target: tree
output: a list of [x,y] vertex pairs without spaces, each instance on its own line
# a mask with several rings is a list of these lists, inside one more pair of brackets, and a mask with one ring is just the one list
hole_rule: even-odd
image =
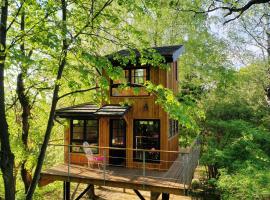
[[5,188],[5,199],[11,200],[15,198],[15,189],[13,173],[14,161],[14,155],[11,150],[9,139],[8,125],[7,123],[5,109],[5,98],[4,75],[4,71],[6,59],[6,54],[7,48],[6,44],[7,40],[7,34],[8,26],[7,21],[9,4],[8,0],[3,0],[1,6],[1,10],[0,33],[0,131],[1,129],[0,138],[0,143],[1,147],[0,156],[0,165],[3,176]]
[[[129,46],[125,35],[134,31],[128,23],[123,23],[123,20],[118,15],[125,7],[130,5],[130,1],[119,1],[119,4],[115,3],[113,8],[109,8],[113,1],[109,0],[105,1],[78,2],[68,1],[61,1],[61,5],[55,2],[37,2],[37,7],[36,11],[40,11],[45,16],[40,19],[35,18],[32,23],[23,23],[29,20],[24,18],[31,12],[30,2],[13,2],[9,4],[11,12],[9,14],[14,17],[8,27],[2,27],[1,34],[9,31],[8,40],[10,43],[7,48],[3,50],[5,57],[0,57],[5,59],[6,66],[19,66],[18,80],[17,85],[17,96],[12,100],[11,107],[17,103],[18,98],[23,108],[23,117],[22,131],[24,147],[27,149],[27,136],[29,129],[29,100],[40,101],[41,92],[36,88],[37,92],[33,91],[30,84],[26,90],[27,83],[35,83],[46,80],[47,82],[46,88],[53,88],[53,95],[50,90],[44,94],[52,96],[52,100],[49,117],[45,134],[34,176],[27,194],[27,199],[31,199],[35,190],[49,140],[52,130],[56,106],[58,101],[63,98],[76,93],[91,91],[100,88],[95,96],[103,96],[99,92],[108,87],[109,84],[105,78],[101,76],[101,72],[105,70],[109,76],[116,77],[115,72],[110,64],[102,57],[98,59],[100,53],[99,49],[105,42],[120,45],[125,45]],[[9,174],[4,170],[4,166],[2,170],[4,178],[8,184],[5,184],[5,191],[6,199],[14,199],[14,191],[15,186],[13,178],[14,161],[12,160],[8,169]],[[9,143],[8,132],[1,138],[1,148],[5,151],[11,151]],[[80,81],[74,81],[74,75],[64,70],[66,66],[70,67],[75,72],[79,73]],[[42,79],[48,75],[48,71],[51,71],[50,77],[56,76],[55,81]],[[19,15],[21,18],[21,26],[18,28],[16,22]],[[85,75],[91,74],[90,82],[86,84]],[[35,65],[29,66],[29,60],[35,59]],[[37,71],[38,73],[31,76],[26,71]],[[62,12],[62,20],[57,13],[59,7]],[[69,80],[66,85],[62,80],[63,76]],[[7,22],[7,12],[1,12]],[[39,72],[46,72],[43,78],[39,76]],[[26,46],[29,46],[30,51],[26,54]],[[4,100],[6,98],[3,93],[2,103],[5,105]],[[25,190],[30,186],[27,180]],[[82,86],[92,86],[89,88],[79,88]],[[22,160],[22,167],[24,170],[23,164],[26,160]],[[59,95],[60,87],[62,93]],[[68,91],[67,84],[71,91]],[[98,82],[99,87],[95,87]],[[5,107],[2,112],[6,112]],[[9,177],[5,179],[10,174],[12,178]],[[7,182],[13,180],[13,183]],[[14,90],[13,86],[10,91]],[[7,10],[6,6],[3,10]]]
[[270,143],[268,135],[269,127],[269,110],[265,101],[263,88],[259,87],[268,81],[264,69],[265,65],[259,64],[254,64],[240,70],[239,72],[235,71],[230,75],[234,78],[227,82],[225,87],[217,87],[213,93],[208,95],[202,102],[206,110],[206,119],[203,123],[205,148],[201,160],[202,163],[208,166],[208,178],[213,181],[220,190],[221,194],[224,199],[235,199],[240,197],[246,199],[250,199],[267,197],[270,195],[265,193],[268,183],[261,180],[266,180],[270,176],[265,172],[269,171],[269,162],[270,154],[269,149],[265,147]]

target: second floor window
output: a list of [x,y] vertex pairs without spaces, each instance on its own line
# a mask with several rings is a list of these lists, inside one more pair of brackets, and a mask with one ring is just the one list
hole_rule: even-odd
[[[139,87],[139,88],[148,80],[150,80],[150,68],[148,67],[131,67],[129,68],[125,68],[124,71],[124,75],[127,85],[132,88],[133,87]],[[113,80],[115,81],[111,81],[111,95],[114,96],[132,96],[133,92],[129,90],[130,91],[121,91],[118,87],[122,82],[118,80]],[[149,94],[142,89],[140,89],[140,95],[147,95]]]
[[[124,69],[124,76],[126,81],[130,86],[137,85],[143,85],[147,79],[148,81],[150,76],[149,70],[150,71],[149,67],[142,67],[140,68],[128,68]],[[112,80],[112,85],[116,85],[121,84],[121,81],[117,80],[113,81]]]
[[144,84],[146,82],[147,78],[147,69],[133,69],[135,70],[131,70],[131,79],[130,83],[133,84]]

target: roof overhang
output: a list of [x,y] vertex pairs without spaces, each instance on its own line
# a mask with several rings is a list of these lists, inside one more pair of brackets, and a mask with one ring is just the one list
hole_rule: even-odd
[[[149,51],[150,54],[152,51],[159,54],[165,58],[165,62],[168,63],[174,62],[178,60],[179,56],[184,52],[184,46],[182,45],[171,45],[173,46],[168,46],[154,47],[146,49],[145,50],[145,51]],[[140,58],[141,54],[139,50],[135,49],[129,49],[131,50],[125,49],[126,50],[121,50],[117,52],[110,54],[106,56],[113,64],[119,64],[117,59],[114,58],[118,56],[128,57],[131,55],[131,51],[136,54],[135,55],[137,60]]]
[[97,118],[106,116],[107,117],[122,117],[127,113],[130,108],[130,106],[125,106],[112,104],[104,105],[101,107],[99,107],[93,104],[82,104],[74,106],[58,109],[56,112],[56,116],[60,117],[61,118]]

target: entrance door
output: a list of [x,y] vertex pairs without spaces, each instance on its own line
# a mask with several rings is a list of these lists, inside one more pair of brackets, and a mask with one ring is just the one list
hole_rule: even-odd
[[109,164],[111,164],[113,166],[123,166],[123,168],[126,164],[126,150],[120,148],[126,148],[126,124],[125,120],[121,119],[111,119],[110,122],[110,147],[109,154],[110,158],[109,159]]

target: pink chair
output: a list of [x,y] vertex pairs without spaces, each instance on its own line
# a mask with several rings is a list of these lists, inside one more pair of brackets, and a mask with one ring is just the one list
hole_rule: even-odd
[[95,164],[97,164],[99,169],[100,169],[100,165],[103,165],[104,159],[104,157],[102,156],[94,156],[94,155],[88,142],[84,141],[86,142],[83,142],[83,149],[85,153],[86,157],[88,161],[88,167],[89,167],[93,168],[93,164],[97,163]]

